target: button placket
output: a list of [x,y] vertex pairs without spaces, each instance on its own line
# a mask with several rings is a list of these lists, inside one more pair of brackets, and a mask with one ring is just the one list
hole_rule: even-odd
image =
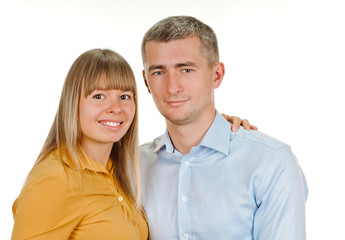
[[190,209],[190,193],[191,171],[191,166],[192,160],[190,157],[190,153],[182,157],[180,165],[179,178],[178,199],[179,197],[178,206],[178,223],[180,236],[184,239],[189,239],[190,237],[191,226]]
[[115,197],[120,194],[118,193],[116,185],[112,176],[108,173],[109,174],[105,175],[107,186],[108,186],[110,190],[114,197],[115,195]]
[[128,221],[137,232],[138,232],[138,228],[136,226],[136,216],[135,209],[131,208],[131,204],[127,201],[123,191],[122,191],[120,186],[114,177],[111,172],[107,172],[106,179],[107,184],[115,199],[114,198],[114,202],[116,198],[119,204],[120,204],[121,208],[127,212],[125,215],[129,216]]
[[189,235],[190,236],[188,233],[184,233],[183,236],[185,239],[189,239]]
[[112,182],[114,190],[115,190],[113,193],[115,198],[117,198],[118,202],[121,206],[127,213],[129,217],[128,221],[132,224],[133,228],[137,231],[136,224],[136,219],[134,211],[130,206],[130,203],[128,203],[123,194],[124,194],[121,190],[120,186],[118,185],[117,181],[112,178],[113,180]]

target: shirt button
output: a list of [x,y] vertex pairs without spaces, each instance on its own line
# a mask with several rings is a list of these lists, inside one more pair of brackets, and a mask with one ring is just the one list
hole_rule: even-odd
[[189,166],[190,164],[190,162],[189,161],[185,161],[184,164],[185,166]]
[[183,237],[187,239],[189,238],[189,234],[188,233],[184,233]]
[[183,202],[185,202],[189,199],[188,198],[187,196],[183,196],[182,199]]
[[118,199],[120,202],[123,201],[123,197],[121,196],[119,196]]

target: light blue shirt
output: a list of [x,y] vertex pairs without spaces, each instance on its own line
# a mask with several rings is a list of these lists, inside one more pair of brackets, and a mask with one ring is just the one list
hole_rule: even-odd
[[218,112],[214,121],[199,145],[192,148],[189,154],[183,155],[174,148],[167,132],[153,141],[140,147],[141,159],[143,194],[143,204],[148,220],[151,240],[171,240],[180,239],[209,240],[245,240],[249,239],[274,240],[305,240],[305,203],[308,191],[304,175],[296,159],[289,146],[257,131],[247,131],[241,128],[236,133],[230,130],[231,126]]

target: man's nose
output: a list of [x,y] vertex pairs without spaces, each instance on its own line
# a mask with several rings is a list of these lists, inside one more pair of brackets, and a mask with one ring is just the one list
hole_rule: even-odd
[[167,89],[168,93],[173,94],[177,94],[181,92],[182,90],[181,80],[177,73],[169,73],[167,77]]

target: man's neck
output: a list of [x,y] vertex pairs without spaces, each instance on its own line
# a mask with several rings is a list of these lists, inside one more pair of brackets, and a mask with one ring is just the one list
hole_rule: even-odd
[[194,121],[187,124],[179,125],[173,123],[166,120],[169,134],[171,140],[174,146],[174,148],[184,155],[188,154],[194,146],[198,146],[215,119],[216,114],[215,110],[213,114],[208,114]]

